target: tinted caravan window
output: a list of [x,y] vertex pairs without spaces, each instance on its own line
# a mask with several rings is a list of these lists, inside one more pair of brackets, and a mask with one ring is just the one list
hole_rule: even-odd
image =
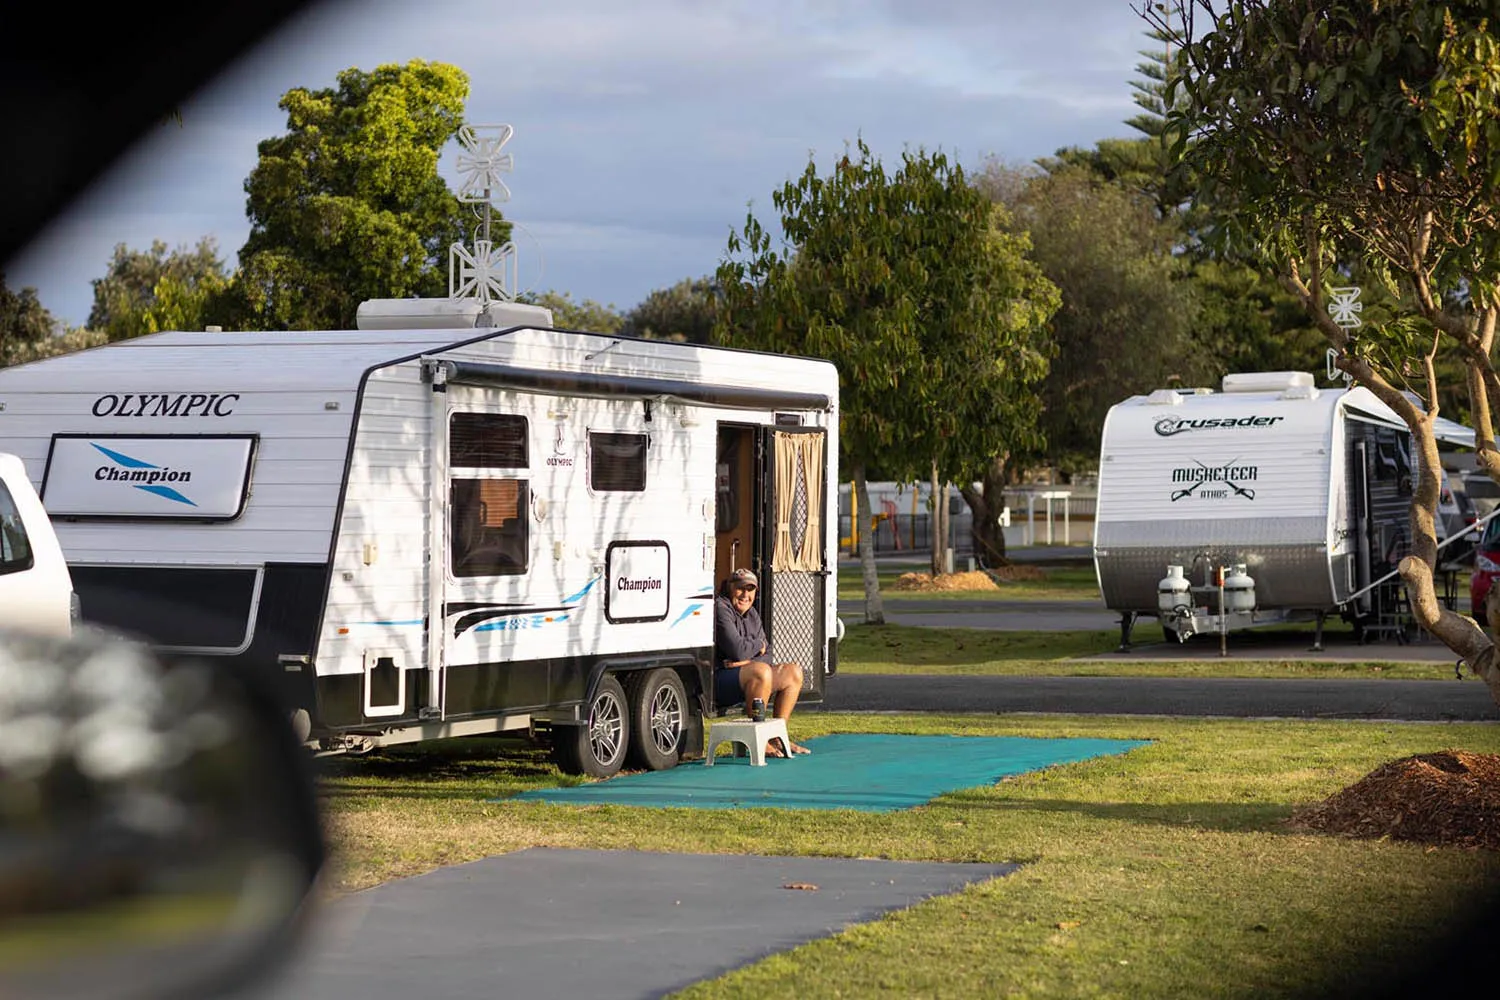
[[590,484],[595,491],[640,492],[645,490],[646,454],[649,438],[642,434],[596,433],[589,434],[590,464]]

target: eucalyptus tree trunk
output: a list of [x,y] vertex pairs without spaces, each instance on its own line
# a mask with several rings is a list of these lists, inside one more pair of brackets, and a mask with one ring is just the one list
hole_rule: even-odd
[[948,531],[947,526],[947,512],[937,467],[935,461],[932,466],[930,485],[930,512],[929,523],[931,543],[931,576],[936,577],[944,571],[944,553]]
[[885,624],[874,550],[874,530],[869,526],[872,522],[868,490],[864,466],[860,464],[854,467],[853,476],[855,499],[856,520],[865,522],[853,525],[856,532],[865,593],[865,623],[870,624]]
[[989,569],[1009,564],[1003,529],[999,521],[1004,505],[1005,471],[1006,458],[1002,456],[994,459],[986,469],[979,490],[968,484],[961,485],[959,489],[970,510],[976,562],[981,567]]

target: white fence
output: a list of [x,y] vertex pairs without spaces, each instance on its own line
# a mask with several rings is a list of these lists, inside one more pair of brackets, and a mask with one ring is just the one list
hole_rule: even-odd
[[[1006,489],[1004,499],[1009,523],[1003,522],[1006,547],[1042,545],[1090,545],[1097,497],[1093,484],[1062,486],[1038,485]],[[870,483],[869,488],[871,508],[860,520],[862,530],[873,530],[876,552],[931,552],[931,490],[928,484]],[[955,559],[962,561],[974,552],[971,511],[955,486],[947,491],[950,515],[947,547],[954,549]],[[851,484],[840,484],[839,508],[841,546],[845,552],[853,552]]]

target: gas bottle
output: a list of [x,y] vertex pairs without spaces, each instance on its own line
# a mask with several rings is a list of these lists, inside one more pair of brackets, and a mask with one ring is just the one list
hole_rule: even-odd
[[1254,611],[1256,601],[1253,578],[1248,575],[1244,564],[1236,564],[1230,568],[1224,582],[1226,611]]
[[1168,565],[1167,576],[1158,582],[1158,609],[1169,613],[1180,607],[1191,605],[1190,592],[1190,585],[1184,574],[1184,567],[1177,565]]

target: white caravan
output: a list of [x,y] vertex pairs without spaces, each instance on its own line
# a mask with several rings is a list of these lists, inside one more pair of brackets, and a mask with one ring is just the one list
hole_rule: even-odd
[[0,452],[0,629],[23,631],[55,636],[70,636],[80,609],[65,559],[47,515],[20,457]]
[[724,707],[712,705],[713,597],[732,568],[749,565],[762,579],[759,601],[776,658],[804,664],[806,701],[821,701],[825,678],[836,670],[836,519],[838,374],[828,361],[548,328],[551,314],[535,307],[492,308],[486,328],[424,328],[414,313],[394,321],[361,306],[359,330],[327,332],[166,332],[0,371],[0,437],[35,470],[89,621],[143,635],[166,654],[236,657],[284,677],[308,742],[327,753],[472,733],[525,730],[550,741],[561,767],[606,776],[624,764],[659,769],[703,752],[704,716]]
[[1317,620],[1320,629],[1327,615],[1344,616],[1363,634],[1404,629],[1403,585],[1393,572],[1409,547],[1409,509],[1418,471],[1410,431],[1396,414],[1364,388],[1317,388],[1310,372],[1227,374],[1219,391],[1166,389],[1126,399],[1108,411],[1102,435],[1094,545],[1095,568],[1105,605],[1121,614],[1121,646],[1128,646],[1137,615],[1157,615],[1168,635],[1179,638],[1283,620]]

